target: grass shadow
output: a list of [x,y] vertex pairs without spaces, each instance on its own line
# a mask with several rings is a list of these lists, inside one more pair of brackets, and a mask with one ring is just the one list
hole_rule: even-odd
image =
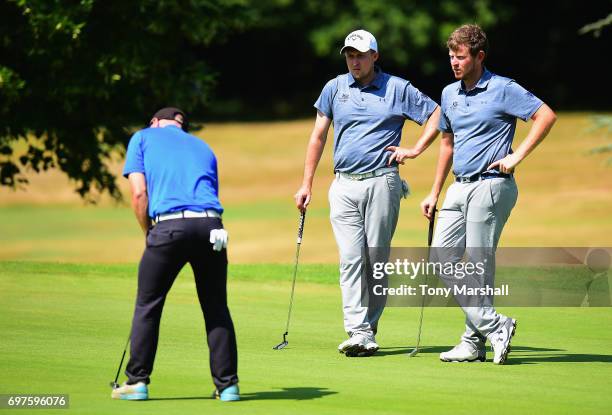
[[[512,350],[505,365],[510,365],[565,362],[566,363],[612,363],[612,355],[573,353],[564,353],[566,350],[555,348],[548,348],[524,346],[517,346],[513,345]],[[398,347],[385,347],[380,349],[373,357],[381,357],[393,355],[407,354],[414,350],[414,347],[400,346]],[[438,354],[442,352],[450,350],[454,346],[420,346],[418,354]],[[493,357],[489,347],[488,348],[489,361]]]
[[513,347],[512,353],[510,354],[506,363],[508,365],[532,364],[545,363],[612,363],[612,355],[592,354],[570,353],[542,354],[544,355],[516,355],[517,350]]
[[208,400],[213,399],[211,393],[211,395],[205,396],[182,397],[170,397],[154,398],[150,398],[146,401],[166,401],[193,400]]
[[308,400],[321,398],[330,395],[339,393],[326,388],[312,387],[296,387],[294,388],[283,388],[279,390],[256,392],[241,394],[241,400],[277,400],[281,399],[288,400]]
[[[298,387],[294,388],[283,388],[279,390],[244,393],[241,394],[241,401],[252,400],[308,400],[321,398],[328,395],[336,394],[339,392],[328,390],[327,388],[309,387]],[[205,396],[181,397],[173,397],[151,398],[147,401],[198,400],[207,400],[214,399],[211,392],[211,395]]]
[[[400,346],[396,347],[386,347],[380,348],[378,352],[373,356],[387,356],[392,355],[407,354],[414,350],[414,346]],[[566,350],[549,348],[543,348],[524,346],[512,346],[512,352],[561,352]],[[426,346],[419,346],[419,354],[438,354],[452,349],[454,346]]]

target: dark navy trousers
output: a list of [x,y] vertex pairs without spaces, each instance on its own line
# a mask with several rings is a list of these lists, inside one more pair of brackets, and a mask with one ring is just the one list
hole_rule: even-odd
[[137,296],[132,325],[130,359],[125,370],[130,384],[142,381],[149,383],[157,348],[161,315],[166,297],[177,275],[186,263],[190,264],[193,270],[198,297],[205,322],[210,359],[210,368],[214,383],[219,391],[238,382],[237,371],[237,349],[234,328],[227,304],[227,253],[225,249],[218,252],[213,250],[209,238],[210,230],[224,228],[220,218],[189,218],[163,221],[151,228],[146,237],[146,247],[139,266]]

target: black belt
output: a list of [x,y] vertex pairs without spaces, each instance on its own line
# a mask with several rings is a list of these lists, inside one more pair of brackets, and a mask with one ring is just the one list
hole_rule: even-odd
[[508,178],[512,177],[512,174],[487,172],[482,173],[478,173],[471,176],[456,176],[454,181],[461,183],[469,183],[483,180],[487,179],[498,178]]

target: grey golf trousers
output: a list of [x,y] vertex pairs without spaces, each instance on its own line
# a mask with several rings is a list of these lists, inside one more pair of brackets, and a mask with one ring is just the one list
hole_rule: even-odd
[[[350,335],[361,333],[368,335],[376,334],[378,322],[384,308],[384,300],[366,301],[362,304],[362,294],[361,277],[364,265],[362,259],[362,255],[367,247],[389,248],[397,223],[402,192],[402,182],[397,170],[380,176],[359,180],[350,179],[338,174],[329,189],[330,219],[339,251],[340,263],[340,284],[342,296],[345,331]],[[365,296],[368,291],[363,287]],[[389,257],[381,259],[387,261]]]
[[[514,177],[508,178],[491,178],[469,183],[454,183],[448,188],[443,205],[438,214],[438,218],[432,246],[447,248],[481,248],[491,248],[495,251],[503,228],[517,200],[518,191]],[[462,307],[466,315],[466,328],[461,341],[479,349],[484,348],[487,336],[497,330],[505,322],[506,317],[496,312],[492,305],[479,307]],[[487,278],[489,283],[494,283],[494,262],[487,270],[490,274]]]

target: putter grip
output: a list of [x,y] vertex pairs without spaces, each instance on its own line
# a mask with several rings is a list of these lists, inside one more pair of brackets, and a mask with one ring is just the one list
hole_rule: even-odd
[[301,244],[303,234],[303,230],[304,226],[305,218],[306,211],[304,209],[301,213],[300,218],[298,231],[297,240],[297,244]]
[[434,206],[434,209],[432,213],[432,216],[429,222],[428,237],[428,245],[430,248],[432,243],[433,237],[434,229],[436,210],[437,210]]

